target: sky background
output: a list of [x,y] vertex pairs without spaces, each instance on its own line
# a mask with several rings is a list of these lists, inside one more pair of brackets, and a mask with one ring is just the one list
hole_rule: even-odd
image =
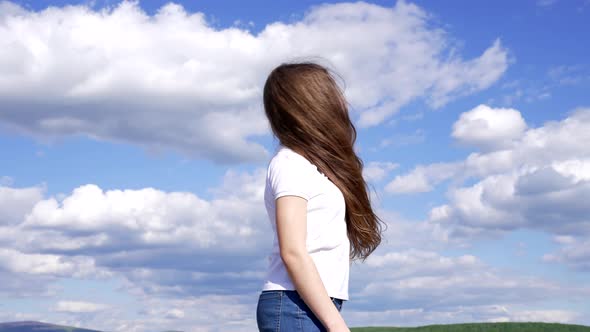
[[356,146],[378,215],[388,224],[382,244],[364,263],[356,262],[351,269],[350,298],[341,311],[349,326],[388,325],[404,326],[489,321],[542,321],[590,325],[590,100],[590,48],[586,45],[590,26],[590,1],[373,1],[369,2],[245,1],[28,1],[0,2],[0,322],[34,320],[111,331],[254,331],[257,297],[262,285],[273,234],[262,203],[266,166],[276,146],[262,108],[262,85],[272,68],[286,61],[313,60],[338,71],[358,134]]

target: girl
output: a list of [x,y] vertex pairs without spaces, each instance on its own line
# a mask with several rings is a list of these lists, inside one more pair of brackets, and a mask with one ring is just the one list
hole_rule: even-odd
[[355,258],[366,259],[381,242],[381,221],[372,210],[366,184],[362,176],[363,163],[352,148],[356,139],[356,130],[349,118],[347,103],[342,92],[326,67],[310,62],[281,64],[270,73],[264,86],[263,97],[265,112],[274,135],[280,142],[268,165],[265,192],[265,206],[274,234],[273,249],[269,257],[267,275],[258,300],[256,318],[259,331],[265,332],[306,331],[350,332],[340,313],[344,301],[348,301],[349,267]]

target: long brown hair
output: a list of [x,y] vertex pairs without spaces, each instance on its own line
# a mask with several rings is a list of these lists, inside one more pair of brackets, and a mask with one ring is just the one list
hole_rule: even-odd
[[289,148],[305,157],[332,181],[341,191],[345,199],[347,232],[351,244],[350,259],[360,258],[364,261],[381,243],[381,220],[373,211],[368,193],[368,186],[362,175],[363,162],[356,154],[354,149],[357,133],[348,113],[348,104],[342,91],[331,74],[332,70],[328,67],[309,61],[283,63],[271,71],[264,85],[263,96],[264,109],[274,135],[282,145]]

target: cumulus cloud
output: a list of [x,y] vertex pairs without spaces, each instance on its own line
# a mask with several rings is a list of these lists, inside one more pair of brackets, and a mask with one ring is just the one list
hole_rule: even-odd
[[13,224],[20,223],[24,217],[39,200],[43,197],[44,189],[43,187],[14,188],[7,186],[0,185],[0,227]]
[[[582,198],[590,196],[590,151],[585,145],[567,146],[568,142],[558,142],[563,139],[574,141],[578,139],[585,141],[590,125],[589,110],[577,112],[559,123],[550,123],[545,126],[527,131],[520,140],[518,147],[511,151],[515,157],[510,168],[495,174],[482,174],[482,179],[473,186],[451,189],[448,194],[450,203],[434,208],[431,213],[431,221],[446,222],[470,227],[472,232],[481,229],[500,229],[509,230],[521,227],[530,227],[544,230],[559,235],[590,234],[590,224],[586,217],[590,211]],[[565,131],[569,133],[566,138]],[[587,128],[576,128],[580,126]]]
[[[250,217],[255,213],[250,204],[256,197],[242,203],[224,198],[206,201],[189,192],[165,192],[151,188],[132,190],[103,190],[95,185],[89,184],[75,188],[71,194],[60,199],[56,197],[47,198],[36,203],[20,226],[24,228],[60,231],[72,237],[73,242],[61,241],[57,243],[38,245],[44,248],[65,251],[75,251],[99,247],[103,253],[132,247],[143,248],[155,247],[162,248],[176,246],[180,243],[191,248],[218,251],[222,248],[229,249],[250,247],[249,241],[237,242],[230,239],[237,235],[245,239],[256,236],[258,232],[254,226],[260,221]],[[237,222],[234,218],[242,211],[242,222]]]
[[[505,174],[489,175],[472,186],[452,189],[448,192],[449,203],[432,209],[430,216],[432,222],[451,223],[457,226],[466,227],[463,231],[484,232],[491,230],[511,230],[523,227],[533,228],[561,235],[590,235],[590,222],[586,219],[590,211],[583,197],[590,195],[590,182],[587,178],[588,173],[567,174],[561,166],[565,164],[577,163],[590,164],[590,158],[582,160],[567,160],[543,166],[523,166]],[[460,230],[457,235],[463,234]]]
[[[412,306],[433,308],[460,305],[478,305],[484,303],[520,303],[519,297],[526,301],[540,300],[544,297],[538,292],[558,296],[563,296],[562,291],[574,296],[576,290],[589,295],[590,289],[574,286],[569,289],[563,289],[562,285],[538,278],[527,276],[507,276],[495,268],[488,266],[472,255],[464,255],[457,257],[446,257],[434,252],[423,252],[410,250],[404,253],[392,253],[382,256],[375,255],[375,262],[362,267],[368,269],[373,265],[379,266],[381,271],[388,271],[378,278],[371,277],[356,294],[356,298],[367,306],[375,308],[384,307],[386,297],[396,296],[398,304],[407,308]],[[449,296],[452,292],[456,296]]]
[[[175,330],[186,331],[194,331],[196,326],[198,331],[230,331],[235,332],[256,330],[256,320],[252,315],[257,299],[257,294],[240,294],[236,293],[229,295],[219,295],[211,294],[198,297],[169,297],[139,296],[140,301],[145,305],[138,312],[138,316],[130,317],[118,317],[114,319],[106,315],[107,312],[101,313],[92,320],[98,323],[87,326],[111,326],[116,328],[103,330],[136,331],[157,330],[161,331],[170,330],[173,325]],[[101,319],[107,320],[109,324],[100,324]]]
[[398,194],[427,192],[433,190],[433,185],[445,180],[457,173],[461,165],[456,163],[438,163],[425,166],[420,165],[414,168],[410,173],[397,176],[385,186],[385,191],[391,193]]
[[0,266],[5,270],[16,273],[24,273],[36,275],[40,274],[71,277],[82,277],[92,275],[96,275],[98,271],[95,266],[94,261],[91,257],[62,257],[57,255],[41,254],[26,254],[10,248],[6,249],[0,247]]
[[399,164],[390,162],[384,162],[372,161],[367,164],[363,169],[363,177],[368,181],[375,182],[380,181],[391,171],[399,167]]
[[[541,310],[536,310],[533,304],[548,298],[583,302],[590,292],[590,288],[584,285],[566,284],[540,276],[519,273],[490,265],[481,258],[470,253],[442,254],[451,247],[460,248],[465,247],[457,239],[448,237],[448,231],[442,224],[406,220],[390,211],[380,209],[377,213],[389,223],[382,243],[364,264],[353,264],[351,270],[352,281],[350,287],[351,300],[348,304],[345,319],[353,326],[383,325],[408,326],[448,323],[463,323],[467,321],[522,321],[527,314],[538,314],[539,321],[573,323],[583,321],[584,317],[580,312],[554,309],[548,304]],[[549,312],[560,313],[550,318]],[[522,311],[524,305],[529,311]]]
[[[140,292],[183,296],[187,294],[221,294],[258,288],[263,276],[261,272],[266,266],[265,254],[272,244],[272,238],[268,238],[269,225],[263,203],[265,169],[257,169],[246,174],[229,169],[218,187],[209,189],[213,198],[205,200],[190,192],[166,192],[151,188],[131,190],[105,190],[93,184],[83,185],[68,193],[29,201],[29,210],[25,214],[16,203],[3,212],[20,216],[20,222],[0,227],[0,248],[6,247],[0,251],[0,267],[14,275],[40,274],[55,277],[108,277],[108,271],[119,273],[129,280]],[[10,188],[15,193],[1,197],[9,203],[13,196],[25,197],[31,188]],[[226,284],[236,284],[229,289]],[[235,241],[237,235],[241,241]]]
[[565,264],[574,270],[585,272],[590,272],[590,240],[582,236],[578,237],[570,236],[556,236],[558,244],[559,243],[564,245],[556,252],[543,255],[542,260],[548,262],[556,262]]
[[526,148],[522,146],[523,140],[528,139],[531,149],[535,143],[531,138],[526,138],[524,134],[538,136],[533,129],[526,131],[527,125],[519,111],[513,109],[493,108],[486,105],[479,105],[469,111],[461,114],[459,119],[453,125],[452,137],[461,143],[473,146],[481,151],[471,153],[464,161],[434,163],[427,165],[417,165],[410,173],[398,175],[384,187],[386,192],[398,194],[428,192],[433,190],[435,186],[446,180],[454,178],[465,179],[472,177],[479,177],[506,171],[512,168],[514,164],[519,162],[519,149]]
[[58,311],[76,313],[91,313],[107,309],[109,306],[104,304],[88,302],[80,301],[58,301],[55,307],[55,310]]
[[[375,318],[382,325],[425,325],[431,323],[463,323],[467,321],[522,321],[529,317],[537,317],[540,321],[567,322],[571,323],[583,318],[578,312],[563,310],[521,310],[523,305],[549,298],[567,298],[573,301],[582,301],[590,292],[590,288],[572,285],[565,285],[538,277],[519,275],[490,266],[473,255],[465,254],[453,257],[445,256],[433,251],[417,249],[403,249],[393,250],[380,248],[362,265],[353,265],[352,275],[357,276],[352,288],[351,297],[355,300],[350,303],[354,308],[347,317],[347,321],[357,326],[376,324]],[[559,313],[551,318],[548,313]]]
[[575,323],[583,316],[573,310],[521,310],[516,307],[501,305],[492,305],[464,306],[459,306],[437,311],[431,311],[420,308],[414,309],[396,309],[377,311],[366,311],[360,310],[348,313],[347,322],[351,322],[355,326],[407,326],[411,327],[435,324],[447,324],[471,322],[530,322]]
[[426,132],[422,129],[416,129],[413,133],[407,134],[398,134],[391,137],[385,138],[381,140],[380,144],[376,147],[370,149],[374,151],[390,146],[395,147],[401,147],[405,146],[418,144],[423,143],[426,139]]
[[[544,259],[548,262],[561,262],[577,270],[587,270],[590,262],[586,243],[575,239],[590,235],[590,210],[584,198],[590,196],[590,149],[586,142],[590,142],[590,108],[580,108],[571,112],[562,120],[548,122],[536,128],[525,128],[525,121],[517,110],[494,109],[481,105],[461,115],[453,128],[455,137],[466,142],[471,142],[484,151],[471,153],[465,160],[459,161],[418,166],[408,173],[398,176],[386,186],[386,190],[392,193],[420,192],[429,191],[444,181],[450,179],[454,182],[447,191],[448,202],[430,209],[428,223],[441,226],[440,230],[450,239],[472,239],[476,237],[500,236],[509,231],[521,228],[537,229],[558,236],[564,247],[558,252],[545,254]],[[463,186],[466,179],[474,180],[470,186]]]
[[503,74],[507,67],[507,52],[498,39],[478,57],[465,60],[458,56],[457,48],[442,29],[432,27],[429,14],[414,4],[399,0],[392,8],[362,2],[317,5],[309,9],[301,20],[293,23],[273,22],[255,34],[237,27],[218,29],[211,26],[203,13],[188,13],[181,5],[170,3],[160,7],[152,17],[144,12],[137,2],[122,1],[116,7],[95,10],[83,5],[47,8],[36,13],[9,2],[3,2],[0,26],[0,125],[48,141],[71,135],[85,135],[94,139],[137,144],[151,150],[176,149],[197,158],[206,158],[217,162],[262,161],[267,157],[267,151],[250,137],[269,134],[261,103],[261,88],[270,70],[281,62],[296,59],[313,59],[317,57],[340,73],[346,82],[346,94],[362,126],[377,125],[396,112],[402,106],[417,98],[424,98],[433,107],[438,107],[455,98],[487,88]]
[[477,152],[471,153],[464,161],[448,162],[442,162],[425,165],[418,165],[408,173],[398,175],[384,187],[387,193],[397,194],[416,193],[432,191],[436,186],[450,179],[455,183],[471,178],[484,176],[490,174],[495,174],[509,170],[516,161],[515,151],[511,150],[500,150],[485,153]]
[[490,321],[505,321],[528,322],[536,322],[559,323],[572,323],[576,322],[576,320],[581,318],[580,314],[576,312],[568,310],[522,310],[518,311],[512,312],[507,315],[491,319]]
[[[33,299],[40,300],[54,297],[61,291],[55,284],[58,279],[55,275],[41,274],[30,274],[26,272],[19,272],[3,270],[0,270],[0,280],[3,280],[0,284],[0,295],[4,298],[10,298]],[[2,266],[3,269],[6,267]]]
[[[116,331],[142,331],[149,327],[164,330],[174,327],[187,330],[194,325],[212,331],[250,331],[255,323],[251,316],[266,268],[264,256],[270,248],[269,226],[263,207],[264,169],[249,172],[227,171],[219,185],[209,190],[213,198],[204,199],[190,193],[166,192],[151,188],[128,190],[106,190],[94,185],[83,185],[66,194],[40,198],[24,216],[21,223],[3,228],[0,237],[3,248],[0,252],[0,296],[52,297],[56,304],[52,309],[67,317],[60,323]],[[527,304],[547,297],[575,299],[590,296],[590,291],[582,286],[563,285],[536,277],[520,276],[492,268],[473,254],[443,255],[435,251],[444,248],[449,239],[440,224],[404,220],[391,211],[379,210],[379,214],[389,224],[383,244],[364,264],[352,264],[351,302],[347,303],[346,321],[368,326],[375,313],[390,314],[388,323],[398,325],[404,322],[419,325],[429,322],[499,319],[515,320],[519,315],[518,305]],[[137,302],[138,318],[130,318],[121,306],[81,299],[61,298],[63,290],[56,286],[57,278],[98,278],[118,286],[116,291],[133,297]],[[579,319],[574,313],[563,311],[560,316],[565,321]],[[240,226],[252,228],[253,232],[234,238]],[[7,315],[0,312],[0,316],[13,320],[18,314]],[[393,168],[393,164],[377,163],[378,167]],[[571,239],[560,237],[559,241],[571,243]],[[211,309],[206,312],[199,310],[204,305]],[[211,247],[205,246],[208,241],[216,244]],[[185,226],[186,232],[175,231]],[[202,241],[196,234],[204,234]],[[227,324],[220,324],[222,316]]]
[[547,73],[550,79],[554,82],[559,85],[567,85],[572,86],[580,84],[586,82],[590,79],[590,74],[589,69],[587,65],[563,65],[559,66],[553,67]]
[[[435,163],[427,165],[418,165],[408,173],[399,175],[386,185],[385,190],[391,193],[401,193],[424,192],[433,190],[435,186],[446,180],[452,179],[461,181],[471,178],[484,178],[491,175],[506,174],[516,169],[533,171],[530,167],[540,167],[551,165],[558,168],[572,176],[579,176],[584,172],[582,160],[590,157],[590,152],[584,142],[590,141],[590,110],[582,108],[574,110],[563,121],[550,121],[537,128],[528,128],[522,132],[523,120],[518,130],[509,130],[502,136],[499,132],[504,129],[494,131],[489,128],[485,134],[479,132],[483,130],[477,126],[467,125],[473,117],[473,110],[484,110],[488,117],[497,124],[501,123],[500,118],[507,119],[506,113],[518,123],[523,116],[514,114],[515,110],[510,110],[504,114],[505,109],[494,109],[481,105],[463,114],[453,127],[457,128],[462,127],[462,134],[454,135],[472,143],[479,142],[478,146],[482,151],[470,153],[465,160],[450,162]],[[577,170],[566,171],[564,167]],[[489,140],[485,137],[497,137]],[[474,130],[479,133],[469,133]],[[515,134],[520,131],[520,135]]]
[[[93,257],[85,256],[75,256],[71,257],[44,253],[28,253],[3,245],[0,248],[0,282],[0,296],[6,297],[33,298],[55,297],[59,290],[55,283],[62,278],[88,278],[107,279],[112,277],[113,273],[106,268],[99,267]],[[9,245],[16,247],[17,238],[13,238]]]
[[453,126],[452,136],[460,142],[477,147],[482,150],[494,150],[510,148],[515,139],[520,138],[527,127],[526,123],[518,110],[503,108],[493,108],[482,104],[467,112],[462,113],[459,119]]

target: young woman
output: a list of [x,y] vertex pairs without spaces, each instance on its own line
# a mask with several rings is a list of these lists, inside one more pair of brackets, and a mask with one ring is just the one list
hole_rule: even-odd
[[356,137],[356,131],[349,117],[347,103],[342,92],[327,68],[313,62],[283,63],[271,72],[264,86],[263,99],[265,111],[274,135],[280,142],[267,168],[265,195],[265,205],[274,234],[274,240],[265,282],[259,296],[256,317],[258,328],[261,332],[328,331],[333,332],[350,331],[340,313],[343,302],[349,300],[348,288],[350,264],[357,258],[366,259],[381,242],[381,221],[372,209],[366,183],[362,176],[363,161],[356,155],[353,147]]

